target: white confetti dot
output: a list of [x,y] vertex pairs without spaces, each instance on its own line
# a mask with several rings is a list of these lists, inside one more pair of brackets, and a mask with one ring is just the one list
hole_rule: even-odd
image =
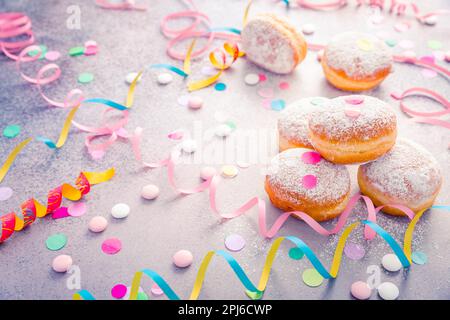
[[157,80],[159,84],[164,85],[168,84],[173,81],[173,76],[169,73],[163,73],[158,75]]
[[253,86],[259,83],[259,75],[254,73],[250,73],[245,76],[244,81],[247,85]]
[[384,282],[379,285],[377,289],[380,297],[385,300],[395,300],[399,295],[399,291],[398,287],[394,284],[390,282]]
[[386,254],[382,259],[382,266],[388,271],[394,272],[399,271],[402,267],[402,265],[398,257],[394,254]]
[[114,205],[111,210],[111,213],[113,217],[117,219],[121,219],[126,217],[128,216],[130,211],[130,207],[127,204],[121,203]]
[[314,24],[304,24],[301,28],[303,33],[306,35],[310,35],[314,33],[316,28]]

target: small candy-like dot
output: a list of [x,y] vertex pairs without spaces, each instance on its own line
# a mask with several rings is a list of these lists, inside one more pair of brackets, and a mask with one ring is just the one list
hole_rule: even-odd
[[312,175],[305,175],[302,179],[302,183],[303,187],[307,189],[311,189],[315,188],[317,184],[317,180],[316,176]]
[[259,76],[259,81],[262,82],[266,81],[267,80],[267,76],[265,74],[261,73],[257,76]]
[[49,61],[55,61],[59,59],[61,55],[62,54],[58,51],[50,51],[45,54],[45,59]]
[[90,231],[96,233],[103,232],[106,228],[108,224],[108,222],[104,217],[100,216],[94,216],[89,222],[89,223],[88,227]]
[[203,180],[207,180],[213,177],[217,172],[217,170],[213,167],[206,166],[208,167],[204,167],[201,169],[200,176]]
[[152,200],[158,197],[160,192],[159,188],[156,185],[150,184],[148,185],[147,185],[142,188],[141,195],[144,199],[151,200]]
[[124,218],[128,216],[130,212],[130,208],[127,204],[123,203],[119,203],[119,204],[114,205],[111,210],[111,214],[114,218],[119,219],[120,219]]
[[188,104],[189,108],[194,109],[198,109],[202,108],[203,104],[203,99],[201,97],[197,96],[191,96],[190,98],[189,96]]
[[310,268],[309,269],[305,269],[302,275],[302,279],[305,284],[311,287],[317,287],[321,285],[323,281],[323,278],[316,269]]
[[347,242],[347,243],[344,248],[344,252],[347,257],[353,260],[359,260],[363,258],[365,254],[365,249],[357,244],[351,242]]
[[359,96],[352,96],[354,97],[349,97],[345,99],[345,101],[347,104],[356,105],[362,104],[364,102],[364,98]]
[[219,83],[221,82],[217,83],[214,87],[216,91],[222,91],[226,90],[227,86],[223,83]]
[[79,217],[85,214],[87,210],[87,208],[86,203],[82,202],[76,202],[78,203],[74,203],[68,207],[68,214],[73,217]]
[[386,254],[382,259],[382,265],[386,270],[391,272],[395,272],[399,271],[402,267],[402,265],[398,257],[394,254]]
[[320,154],[318,152],[312,151],[307,151],[309,152],[304,152],[302,155],[302,161],[306,164],[312,164],[314,165],[320,162],[322,158]]
[[298,260],[302,259],[304,255],[304,253],[301,249],[297,247],[294,247],[289,250],[289,256],[291,259]]
[[252,86],[253,86],[259,83],[260,81],[260,76],[259,78],[258,74],[252,73],[250,73],[245,76],[244,81],[247,85]]
[[345,115],[350,118],[353,119],[354,119],[358,118],[361,114],[360,110],[355,107],[346,107],[344,110]]
[[56,257],[55,257],[52,262],[52,269],[56,272],[58,272],[63,273],[68,271],[71,267],[73,263],[73,262],[72,258],[68,255],[60,255]]
[[193,256],[191,252],[187,250],[181,250],[177,252],[176,252],[173,257],[173,262],[175,265],[176,266],[180,268],[185,268],[191,265],[193,261]]
[[94,75],[91,73],[85,72],[87,73],[81,73],[78,77],[78,82],[84,84],[86,84],[92,82],[94,78]]
[[21,131],[21,127],[18,125],[8,125],[8,126],[4,128],[3,132],[3,136],[4,136],[7,138],[14,138],[19,135]]
[[125,285],[121,284],[116,284],[111,290],[111,296],[116,299],[120,299],[124,297],[127,293],[127,288]]
[[162,289],[155,283],[154,283],[151,288],[151,293],[155,296],[162,296],[164,293]]
[[13,194],[13,190],[11,188],[7,187],[0,187],[0,201],[5,201],[9,199]]
[[173,76],[169,73],[162,73],[157,76],[157,80],[159,84],[164,85],[166,85],[173,81]]
[[103,242],[101,247],[103,252],[106,254],[113,255],[119,252],[122,248],[122,244],[119,238],[110,238],[108,239],[107,239]]
[[382,283],[377,287],[378,293],[381,298],[385,300],[396,300],[399,295],[399,291],[398,287],[394,284],[390,282],[386,282]]
[[368,299],[371,295],[372,291],[370,287],[366,283],[361,281],[357,281],[351,285],[351,292],[352,296],[359,300],[364,300]]
[[412,253],[411,258],[414,263],[419,265],[423,265],[427,263],[427,256],[425,253],[418,251],[416,251]]
[[289,83],[284,81],[285,82],[281,82],[279,83],[279,87],[281,90],[285,90],[289,89],[290,86]]
[[312,35],[315,31],[316,28],[314,24],[306,24],[302,25],[301,29],[303,33],[303,34],[308,35]]
[[241,236],[237,234],[233,234],[228,236],[227,236],[225,240],[225,246],[228,250],[236,252],[242,250],[245,246],[245,239]]
[[46,245],[49,250],[56,251],[61,249],[66,245],[67,241],[67,237],[63,234],[55,234],[50,236],[49,236],[46,241]]
[[232,165],[226,165],[222,167],[221,171],[223,176],[228,178],[232,178],[236,176],[238,173],[238,168]]

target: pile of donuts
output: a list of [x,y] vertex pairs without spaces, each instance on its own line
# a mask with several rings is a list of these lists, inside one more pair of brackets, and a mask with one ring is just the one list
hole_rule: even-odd
[[[270,162],[265,182],[265,189],[272,203],[283,211],[304,211],[317,221],[325,221],[339,216],[344,210],[350,198],[351,180],[347,165],[358,165],[357,178],[361,192],[371,198],[376,206],[393,204],[406,206],[415,212],[431,207],[440,190],[442,183],[441,169],[435,158],[423,147],[406,139],[397,139],[397,120],[392,108],[386,103],[374,97],[363,95],[348,95],[331,99],[316,97],[301,99],[288,106],[280,115],[278,122],[279,144],[280,153]],[[371,89],[379,85],[391,72],[393,59],[389,49],[383,41],[372,35],[355,32],[347,32],[337,36],[325,47],[321,62],[325,76],[329,83],[339,89],[353,92]],[[242,31],[242,45],[248,60],[265,69],[278,74],[291,73],[307,55],[307,45],[301,34],[287,21],[273,14],[260,14],[247,22]],[[385,206],[382,211],[394,215],[405,215],[402,211],[393,207]]]

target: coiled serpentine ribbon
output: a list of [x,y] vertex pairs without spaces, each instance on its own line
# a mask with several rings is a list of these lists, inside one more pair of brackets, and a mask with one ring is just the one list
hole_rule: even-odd
[[[339,239],[329,271],[326,269],[312,249],[302,240],[294,236],[279,237],[274,240],[268,253],[265,262],[258,285],[253,284],[245,272],[233,256],[222,250],[210,251],[206,254],[201,263],[189,300],[195,300],[199,297],[209,264],[214,256],[217,255],[225,259],[246,290],[258,294],[263,294],[266,288],[274,261],[281,244],[286,240],[290,241],[297,247],[301,249],[313,266],[320,274],[324,279],[333,279],[337,277],[342,260],[342,256],[345,244],[349,236],[356,227],[362,223],[370,228],[386,241],[398,258],[404,268],[409,268],[411,264],[411,248],[413,231],[418,221],[425,211],[425,210],[416,214],[409,224],[404,237],[404,244],[403,249],[391,235],[376,223],[366,220],[354,223],[345,228]],[[170,300],[179,300],[181,299],[164,279],[156,272],[150,269],[144,269],[135,273],[132,283],[130,295],[130,300],[136,300],[143,274],[148,276],[160,287]],[[73,295],[73,299],[78,300],[95,300],[94,296],[88,290],[81,290]]]
[[114,168],[111,168],[103,172],[81,172],[75,182],[75,186],[65,183],[60,186],[49,191],[47,198],[47,205],[43,205],[33,198],[27,200],[21,204],[21,215],[12,212],[0,217],[1,226],[0,243],[8,239],[15,232],[23,230],[26,227],[31,224],[38,218],[42,218],[60,208],[63,198],[73,201],[77,201],[90,191],[91,186],[97,184],[110,180],[114,176],[115,172]]

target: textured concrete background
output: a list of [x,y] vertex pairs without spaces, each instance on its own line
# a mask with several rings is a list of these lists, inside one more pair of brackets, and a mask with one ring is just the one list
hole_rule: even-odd
[[[165,169],[143,170],[133,157],[129,143],[117,142],[100,161],[91,160],[84,146],[85,134],[72,128],[66,146],[54,152],[37,142],[31,143],[18,158],[2,185],[14,188],[14,197],[0,204],[1,215],[18,208],[21,202],[30,197],[45,200],[46,191],[64,182],[73,182],[80,171],[103,170],[111,166],[117,167],[117,174],[112,181],[94,187],[86,199],[89,211],[83,217],[58,220],[44,219],[0,245],[0,299],[70,299],[74,292],[66,287],[67,275],[53,273],[50,262],[57,254],[70,254],[81,270],[81,285],[100,299],[109,299],[112,286],[117,283],[130,283],[134,272],[143,268],[150,268],[160,273],[181,297],[187,298],[202,258],[210,249],[224,249],[223,240],[229,233],[237,233],[245,237],[247,245],[241,252],[233,254],[255,283],[258,279],[271,241],[259,236],[255,209],[245,216],[224,223],[210,210],[206,192],[181,198],[168,185]],[[82,87],[87,97],[103,97],[122,102],[126,94],[125,75],[151,63],[174,63],[165,54],[166,39],[159,32],[159,23],[164,15],[184,8],[180,1],[144,1],[151,8],[146,12],[101,10],[90,1],[0,1],[0,11],[22,11],[31,17],[38,42],[61,52],[92,38],[98,42],[100,51],[96,56],[71,58],[65,54],[58,63],[63,70],[62,79],[44,88],[48,95],[61,100],[72,87]],[[208,88],[197,93],[205,99],[204,109],[193,112],[177,104],[177,97],[186,93],[185,82],[178,77],[167,87],[159,87],[154,80],[159,71],[148,72],[138,87],[128,129],[144,127],[143,157],[146,161],[158,160],[166,156],[173,143],[164,137],[169,131],[182,127],[191,129],[195,120],[200,120],[205,128],[217,126],[213,116],[219,110],[227,113],[240,129],[275,128],[277,113],[263,108],[256,88],[244,85],[243,78],[249,72],[261,72],[242,58],[222,78],[229,88],[223,92]],[[250,14],[269,11],[288,16],[298,28],[305,23],[315,23],[318,31],[307,40],[316,43],[326,43],[337,31],[358,30],[374,33],[387,32],[394,40],[411,39],[416,45],[415,50],[419,55],[431,53],[425,42],[432,39],[441,40],[449,51],[449,23],[442,17],[436,27],[423,26],[412,20],[412,29],[404,33],[394,31],[395,18],[388,16],[378,27],[367,24],[368,8],[356,10],[354,3],[336,12],[316,12],[304,9],[288,10],[279,2],[256,0]],[[277,257],[265,295],[265,299],[350,299],[349,288],[354,281],[367,279],[366,268],[371,264],[379,265],[382,256],[391,251],[380,238],[369,243],[363,240],[361,228],[350,239],[366,247],[367,253],[362,261],[352,261],[345,257],[338,279],[324,282],[319,288],[309,288],[301,280],[301,271],[311,266],[307,260],[293,261],[287,255],[290,244],[283,245]],[[450,299],[449,239],[450,217],[448,212],[432,210],[420,222],[415,233],[414,249],[426,252],[430,261],[424,266],[414,265],[408,274],[382,272],[382,281],[391,281],[400,287],[400,299]],[[20,124],[24,131],[13,141],[0,136],[0,148],[3,160],[17,142],[25,137],[43,135],[56,139],[67,112],[47,106],[35,88],[21,79],[12,61],[0,55],[0,129],[9,124]],[[425,79],[417,67],[397,64],[394,72],[380,87],[369,94],[390,102],[398,114],[400,134],[426,146],[442,165],[446,179],[437,204],[449,204],[450,136],[446,129],[410,122],[389,94],[414,86],[432,88],[448,96],[448,81],[440,77]],[[335,97],[344,94],[326,84],[315,53],[310,52],[303,64],[291,75],[281,77],[269,74],[266,86],[276,87],[280,80],[290,81],[291,87],[288,91],[276,91],[276,96],[290,102],[302,97],[315,96]],[[257,195],[267,199],[263,189],[262,165],[256,164],[220,185],[218,199],[222,212],[229,212],[251,197]],[[211,264],[200,299],[245,299],[244,290],[226,263],[218,257]],[[212,25],[240,27],[245,0],[216,1],[196,0],[197,7],[211,17]],[[337,237],[319,237],[303,223],[292,219],[278,234],[300,236],[317,252],[326,266],[330,264]],[[178,180],[183,187],[197,184],[200,165],[182,165],[177,170]],[[408,221],[380,215],[379,223],[401,241]],[[172,254],[179,249],[189,249],[196,257],[190,269],[178,270],[171,263]],[[93,125],[98,123],[103,106],[87,105],[81,108],[76,117],[79,122]],[[46,250],[45,239],[56,231],[68,235],[68,245],[58,253]],[[81,30],[66,29],[67,6],[78,3],[81,9]],[[113,257],[103,254],[100,248],[102,241],[109,237],[119,237],[123,243],[123,250]],[[89,219],[96,215],[106,216],[111,224],[102,234],[91,234],[86,227]],[[140,188],[149,182],[159,185],[162,194],[155,202],[143,201],[140,196]],[[113,220],[109,211],[117,201],[130,204],[131,214],[126,220]],[[420,1],[424,11],[439,8],[450,9],[448,1]],[[77,74],[91,71],[95,76],[94,82],[87,85],[77,85]],[[440,107],[427,99],[410,99],[417,108],[436,109]],[[193,77],[201,78],[200,68],[209,63],[199,58],[193,65]],[[273,222],[280,212],[268,204],[268,221]],[[352,220],[364,217],[364,207],[359,205]],[[152,282],[146,278],[141,285],[148,293]],[[34,65],[25,69],[30,75],[37,70]],[[213,141],[220,148],[224,142]],[[324,224],[330,228],[335,222]]]

